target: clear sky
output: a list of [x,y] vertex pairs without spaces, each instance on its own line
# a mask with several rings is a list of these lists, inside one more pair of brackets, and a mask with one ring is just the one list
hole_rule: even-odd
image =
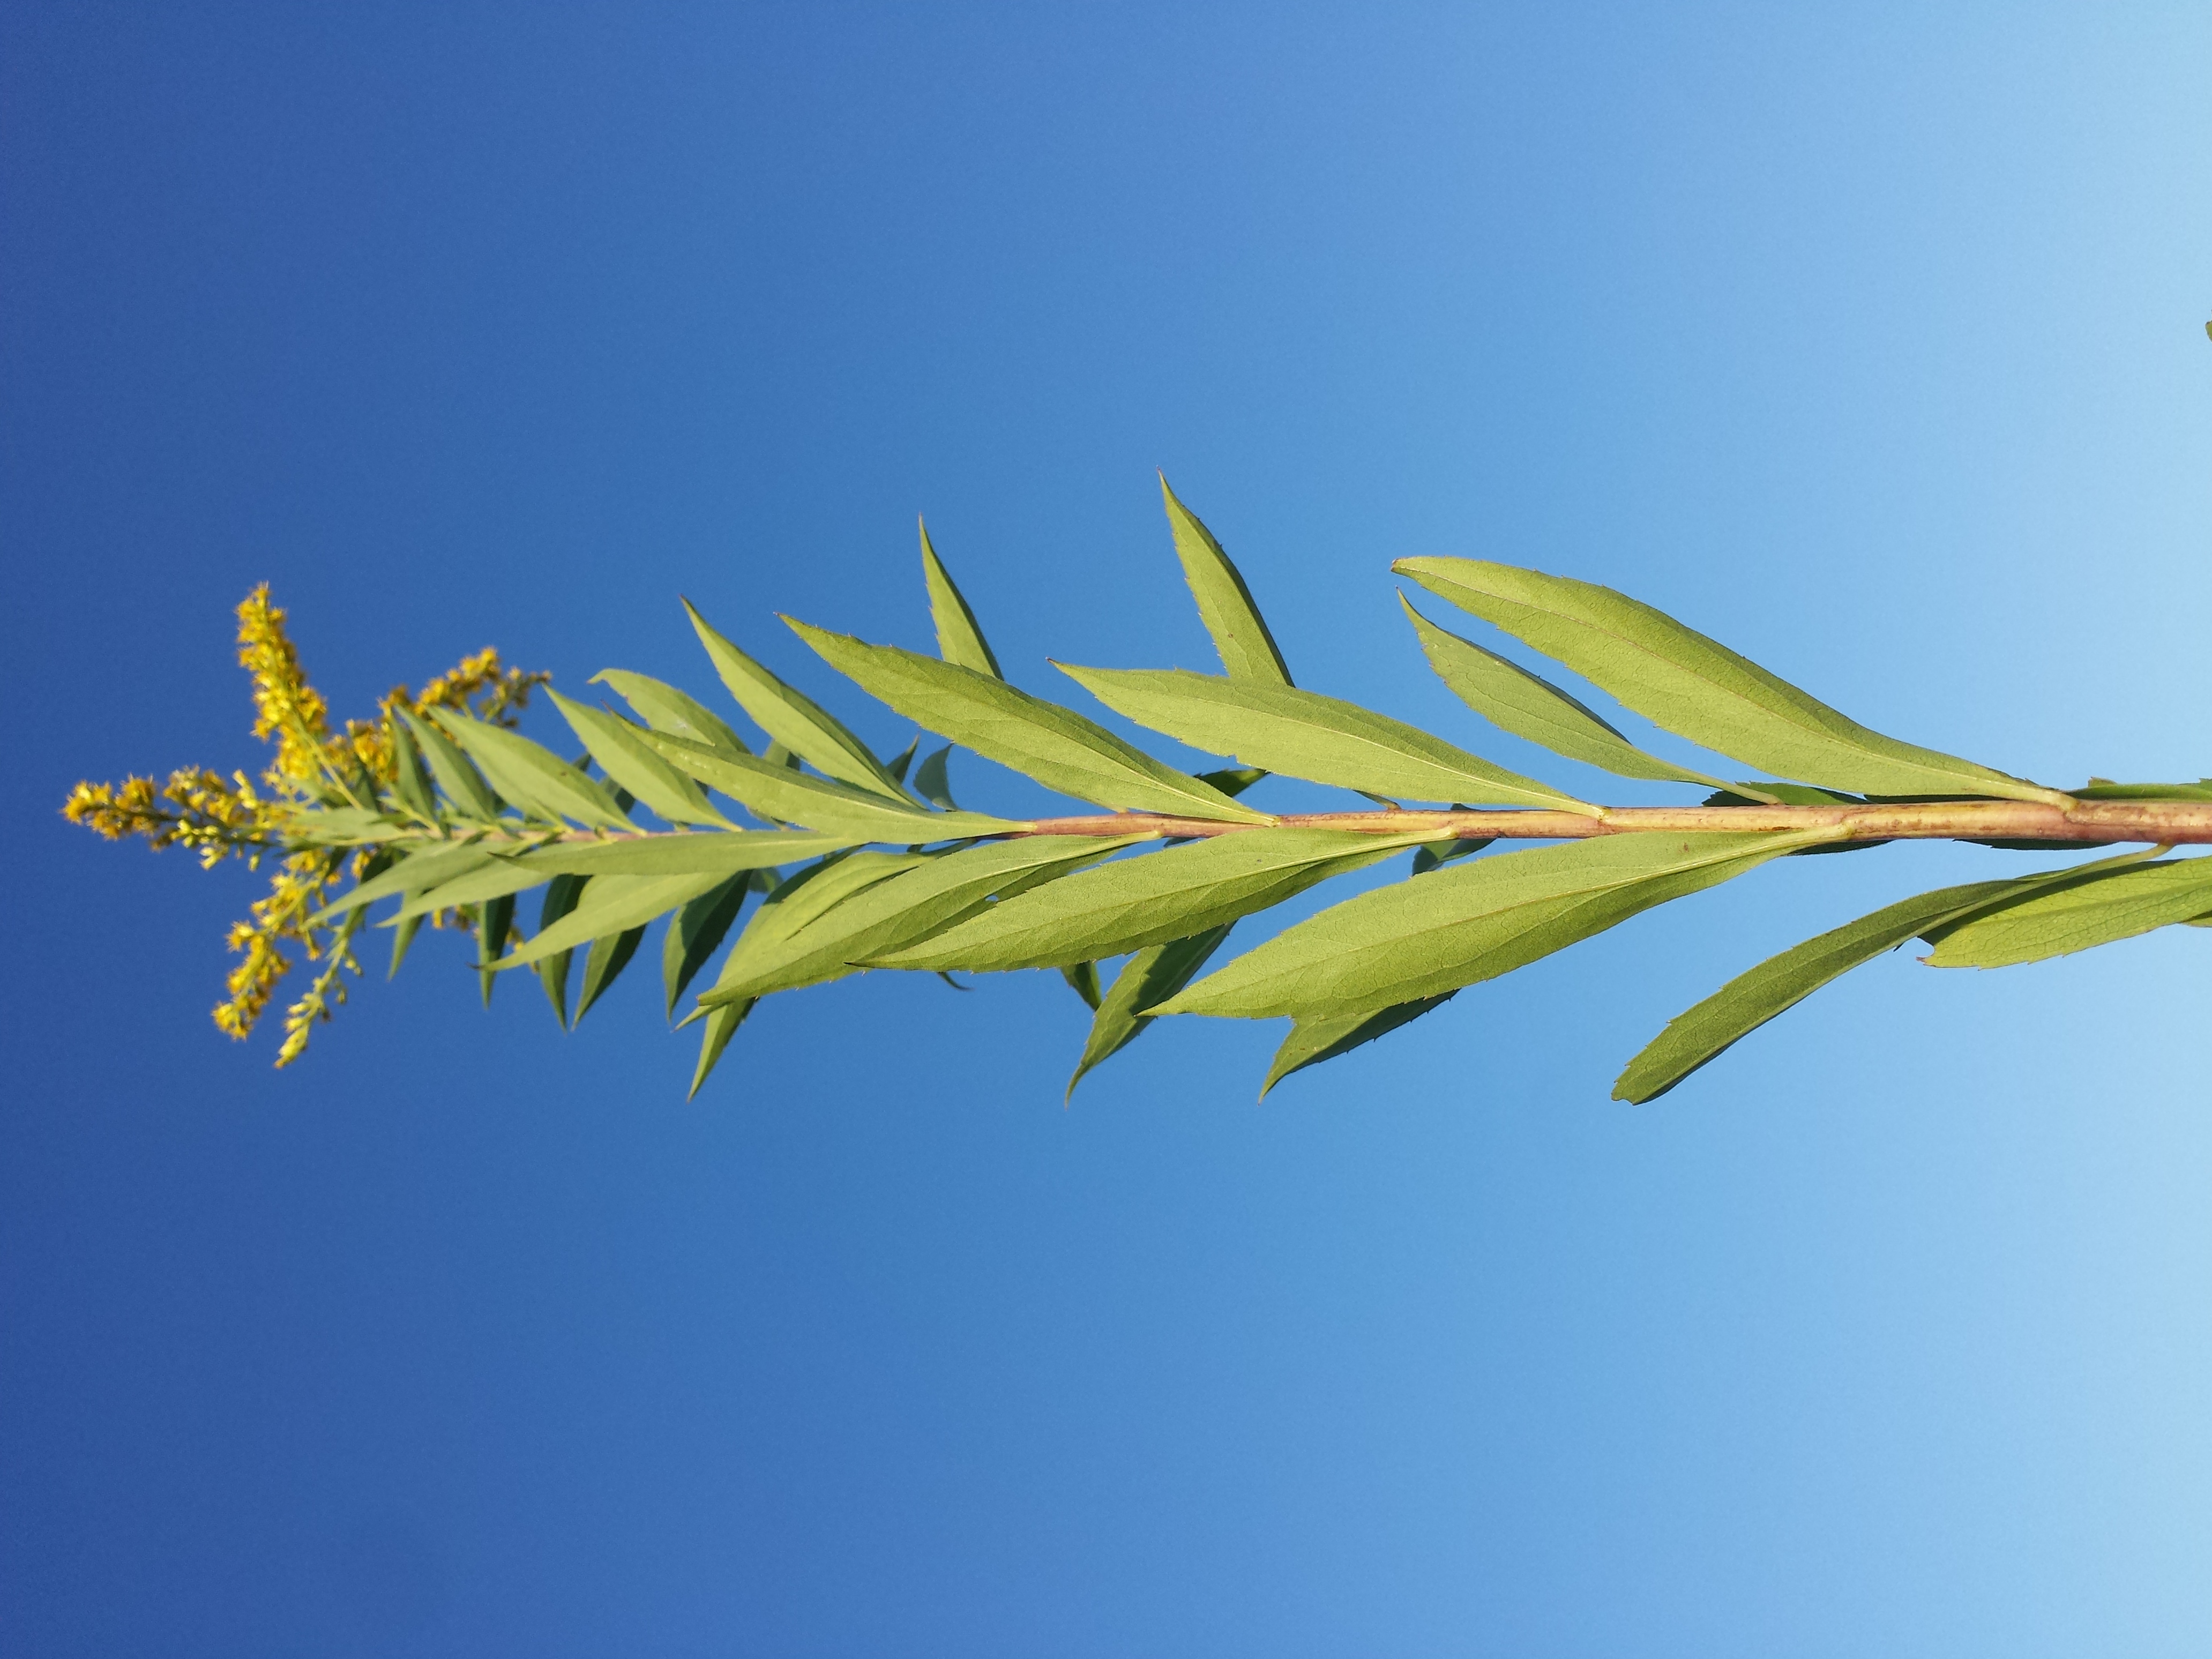
[[[2206,773],[2212,615],[2212,16],[2201,6],[120,6],[21,3],[0,15],[0,660],[10,713],[12,924],[0,1024],[0,1646],[13,1655],[2202,1655],[2212,1643],[2212,940],[2184,929],[2038,969],[1938,974],[1901,952],[1864,969],[1650,1108],[1607,1102],[1615,1069],[1673,1013],[1771,951],[1910,891],[2038,860],[1924,846],[1784,863],[1497,984],[1254,1105],[1274,1027],[1168,1020],[1059,1103],[1087,1015],[1052,975],[945,986],[881,975],[767,1003],[697,1103],[646,963],[570,1036],[520,981],[481,1011],[457,940],[426,938],[397,984],[374,977],[292,1071],[208,1024],[252,878],[94,842],[53,811],[76,777],[258,763],[228,609],[265,579],[342,713],[490,641],[571,689],[610,665],[709,687],[677,594],[891,749],[909,733],[837,690],[774,613],[926,647],[913,515],[928,521],[1017,682],[1079,698],[1042,660],[1207,666],[1152,480],[1161,467],[1238,557],[1299,678],[1580,787],[1595,779],[1488,732],[1429,678],[1392,599],[1395,556],[1479,554],[1610,583],[1659,605],[1881,729],[2055,783]],[[1031,799],[971,760],[954,778],[984,806]]]

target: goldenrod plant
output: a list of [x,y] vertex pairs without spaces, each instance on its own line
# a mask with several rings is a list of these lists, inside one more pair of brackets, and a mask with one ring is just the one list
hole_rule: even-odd
[[[1910,896],[1757,964],[1671,1022],[1620,1075],[1616,1098],[1649,1101],[1848,969],[1917,938],[1936,967],[2006,967],[2110,944],[2173,924],[2212,925],[2212,859],[2169,852],[2212,842],[2212,781],[2055,788],[1873,732],[1670,617],[1602,586],[1481,560],[1419,556],[1392,567],[1419,591],[1554,661],[1656,726],[1759,775],[1747,782],[1662,760],[1526,664],[1448,629],[1399,594],[1417,644],[1447,686],[1489,723],[1591,768],[1699,792],[1680,806],[1607,806],[1494,763],[1399,720],[1297,685],[1237,566],[1162,482],[1175,550],[1223,672],[1054,666],[1127,720],[1234,765],[1191,775],[1144,752],[1077,711],[1012,686],[925,531],[921,560],[939,648],[935,658],[785,619],[829,667],[936,740],[881,760],[841,720],[686,610],[722,685],[758,732],[753,743],[692,695],[642,674],[610,668],[595,677],[622,708],[549,694],[582,752],[574,762],[515,729],[539,675],[519,672],[488,649],[414,694],[397,688],[370,720],[334,728],[263,587],[240,606],[240,653],[274,757],[259,784],[199,769],[76,789],[65,813],[102,835],[276,864],[271,890],[231,933],[238,964],[216,1023],[242,1038],[267,1008],[295,945],[319,971],[287,1012],[277,1065],[295,1060],[342,996],[362,927],[383,905],[394,972],[422,922],[471,928],[483,996],[511,970],[533,972],[564,1027],[582,1017],[665,918],[661,960],[668,1012],[705,976],[681,1023],[701,1024],[695,1096],[759,999],[877,969],[951,975],[1056,969],[1095,1012],[1070,1086],[1165,1015],[1291,1020],[1261,1091],[1437,1009],[1457,993],[1779,858],[1863,849],[1901,838],[1970,841],[1994,849],[2131,851]],[[1099,811],[1016,821],[957,806],[946,763],[963,748]],[[1326,880],[1408,854],[1407,878],[1353,896],[1206,971],[1239,923]],[[1274,816],[1241,798],[1271,772],[1364,796],[1350,810]],[[540,891],[535,930],[518,925],[517,897]]]

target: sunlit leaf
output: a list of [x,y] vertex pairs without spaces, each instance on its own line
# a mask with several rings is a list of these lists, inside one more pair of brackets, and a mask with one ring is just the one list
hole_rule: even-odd
[[555,872],[586,875],[725,875],[741,871],[775,868],[858,844],[862,838],[820,834],[809,831],[750,830],[678,835],[636,836],[604,841],[567,839],[502,854],[508,862],[542,874]]
[[1613,836],[1481,859],[1368,893],[1320,913],[1215,972],[1155,1012],[1197,1013],[1234,1018],[1320,1018],[1366,1012],[1425,998],[1509,972],[1673,898],[1705,889],[1820,838],[1817,834],[1635,834]]
[[495,963],[501,969],[527,965],[562,950],[569,949],[639,927],[715,887],[725,877],[711,874],[651,877],[606,876],[594,877],[573,910]]
[[785,959],[790,942],[811,923],[873,886],[930,861],[927,854],[862,852],[830,857],[792,872],[770,890],[726,958],[714,986],[699,1000],[702,1010],[716,1006],[717,994],[734,988],[763,963]]
[[395,895],[425,890],[474,870],[488,867],[497,860],[477,842],[425,842],[421,851],[414,851],[378,875],[359,884],[318,914],[315,920],[319,922],[344,911]]
[[462,815],[485,823],[499,816],[499,802],[477,768],[438,727],[405,710],[399,710],[400,720],[416,744],[452,809]]
[[1266,823],[1267,817],[1240,805],[1211,786],[1149,757],[1079,714],[1024,693],[990,676],[896,647],[873,645],[785,619],[825,660],[869,693],[917,724],[1064,793],[1105,805],[1232,822]]
[[672,823],[729,828],[729,821],[708,804],[698,784],[653,749],[628,722],[604,710],[580,704],[549,690],[549,695],[605,775],[663,819]]
[[531,814],[550,820],[571,819],[592,828],[629,829],[629,822],[604,787],[549,750],[516,732],[442,708],[434,716],[438,724],[469,756],[502,796]]
[[775,822],[802,824],[823,833],[852,839],[916,843],[1005,833],[1024,825],[975,813],[926,811],[916,803],[903,805],[836,782],[806,776],[763,758],[726,756],[665,734],[650,732],[644,739],[665,758],[698,781],[740,802],[757,815]]
[[750,716],[777,742],[825,775],[867,793],[904,803],[906,793],[861,741],[837,720],[713,629],[686,599],[685,609],[725,684]]
[[1070,1098],[1085,1074],[1133,1042],[1152,1022],[1153,1017],[1141,1011],[1175,994],[1182,988],[1225,940],[1235,923],[1217,926],[1193,937],[1145,948],[1131,955],[1106,993],[1091,1002],[1096,1012],[1083,1054],[1067,1085],[1064,1098]]
[[1425,839],[1301,829],[1267,829],[1229,833],[1065,877],[1033,893],[1006,900],[919,946],[877,958],[879,966],[994,972],[1096,960],[1188,937],[1279,902],[1334,874],[1356,870]]
[[388,722],[394,765],[393,791],[404,805],[425,820],[436,821],[437,812],[434,794],[416,743],[406,723],[395,718]]
[[934,550],[925,525],[919,532],[926,585],[941,659],[995,678],[1004,678],[999,663],[981,632],[972,611]]
[[1392,568],[1461,608],[1492,623],[1586,678],[1663,728],[1734,759],[1800,781],[1874,793],[1987,795],[2063,805],[2067,796],[1963,759],[1891,738],[1864,727],[1735,653],[1652,608],[1603,586],[1484,561],[1422,556],[1400,560]]
[[697,742],[726,754],[749,754],[750,749],[731,727],[718,716],[682,690],[650,677],[623,670],[607,669],[594,676],[592,683],[603,683],[613,689],[652,729]]
[[1292,683],[1287,666],[1242,576],[1206,526],[1177,499],[1162,476],[1161,489],[1178,559],[1203,621],[1228,677],[1288,686]]
[[1667,762],[1637,747],[1608,722],[1570,694],[1510,660],[1433,624],[1399,595],[1433,671],[1460,699],[1497,726],[1570,758],[1627,777],[1725,786],[1722,780]]
[[1340,700],[1273,683],[1200,675],[1184,671],[1115,671],[1061,665],[1064,672],[1116,712],[1201,750],[1230,756],[1267,771],[1406,799],[1449,801],[1455,799],[1593,813],[1598,810],[1539,782],[1504,769],[1407,724]]
[[2212,857],[2198,857],[2119,867],[2059,885],[1931,932],[1935,950],[1926,960],[1933,966],[1992,968],[2027,963],[2099,946],[2197,917],[2212,907]]
[[1001,902],[1130,845],[1139,837],[1041,836],[1008,842],[989,842],[926,858],[823,907],[779,938],[750,930],[733,949],[714,989],[701,1000],[710,1004],[806,986],[840,977],[878,957],[915,944],[985,908],[994,894]]
[[1447,992],[1375,1011],[1298,1018],[1276,1053],[1260,1093],[1262,1099],[1282,1079],[1297,1072],[1340,1056],[1391,1032],[1451,1000],[1456,991]]

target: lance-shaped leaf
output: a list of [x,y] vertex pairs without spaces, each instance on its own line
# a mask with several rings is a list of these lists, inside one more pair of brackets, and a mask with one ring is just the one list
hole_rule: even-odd
[[1826,833],[1677,835],[1648,832],[1614,836],[1481,859],[1368,893],[1323,911],[1226,965],[1155,1012],[1239,1018],[1324,1018],[1371,1011],[1433,996],[1510,971],[1668,901],[1717,884],[1782,854],[1827,839]]
[[696,629],[727,689],[752,719],[778,743],[826,775],[864,791],[904,804],[906,793],[861,741],[839,721],[712,629],[686,599],[684,603]]
[[915,773],[915,792],[934,805],[947,811],[959,810],[950,791],[947,763],[953,747],[948,744],[922,758]]
[[1280,902],[1332,875],[1359,868],[1435,835],[1378,836],[1335,830],[1263,829],[1225,834],[1065,877],[1036,891],[1006,900],[920,945],[877,958],[876,965],[939,970],[1000,971],[1094,960],[1192,936]]
[[710,805],[696,783],[648,745],[629,723],[602,709],[592,708],[549,691],[550,697],[594,760],[608,777],[664,819],[672,823],[729,828],[729,821]]
[[1004,678],[1000,665],[981,632],[972,611],[936,554],[924,524],[920,532],[921,557],[931,611],[942,659],[996,678]]
[[2083,787],[2071,792],[2076,798],[2094,800],[2136,799],[2150,800],[2212,801],[2212,778],[2192,783],[2143,783],[2126,784],[2098,780]]
[[1161,489],[1178,558],[1205,626],[1214,643],[1226,675],[1289,687],[1292,681],[1285,661],[1240,573],[1205,525],[1178,500],[1161,475]]
[[2051,890],[2141,863],[2148,853],[2136,852],[2087,865],[2013,878],[1958,885],[1912,896],[1800,944],[1745,972],[1674,1019],[1629,1063],[1614,1085],[1613,1097],[1638,1104],[1658,1097],[1740,1040],[1848,970],[1915,937],[1936,935],[1948,925]]
[[785,619],[830,664],[874,696],[917,724],[1061,793],[1102,805],[1229,822],[1265,823],[1268,817],[1238,805],[1218,789],[1146,755],[1079,714],[1036,698],[988,675],[892,647],[877,646]]
[[1260,1092],[1261,1100],[1280,1080],[1298,1071],[1340,1056],[1396,1030],[1449,1001],[1457,992],[1449,992],[1374,1011],[1323,1017],[1300,1017],[1278,1050]]
[[422,890],[475,870],[488,867],[496,861],[493,854],[476,842],[426,842],[392,866],[357,885],[313,918],[319,923],[345,911],[392,896]]
[[453,809],[463,815],[483,822],[498,817],[500,803],[475,766],[436,726],[403,709],[399,718],[420,747],[433,775]]
[[1118,671],[1060,665],[1107,706],[1151,729],[1208,752],[1233,756],[1250,767],[1399,799],[1468,801],[1595,813],[1597,809],[1536,781],[1494,765],[1403,722],[1344,701],[1278,684],[1200,675],[1186,671]]
[[425,819],[436,820],[437,813],[434,794],[417,745],[406,723],[398,718],[388,718],[387,727],[394,760],[393,792],[405,806]]
[[927,854],[864,852],[829,858],[793,873],[769,893],[726,958],[714,986],[700,998],[700,1006],[683,1023],[686,1024],[725,1004],[715,1000],[718,994],[738,985],[757,963],[779,957],[789,942],[811,922],[870,888],[929,861]]
[[1671,1020],[1662,1032],[1631,1060],[1613,1085],[1613,1097],[1638,1104],[1660,1097],[1748,1034],[1856,966],[1894,948],[1946,919],[1986,906],[2019,891],[2021,883],[2000,879],[1933,890],[1895,903],[1792,947],[1731,980],[1711,995]]
[[1647,754],[1578,699],[1515,663],[1431,623],[1400,594],[1399,598],[1433,670],[1461,700],[1498,726],[1563,756],[1623,776],[1657,781],[1693,782],[1726,788],[1725,781]]
[[911,843],[1004,834],[1026,825],[971,812],[930,812],[910,802],[904,805],[841,784],[809,777],[761,757],[726,756],[667,734],[644,733],[645,742],[696,780],[734,799],[761,817],[781,823],[799,823],[822,833],[851,839]]
[[2186,922],[2212,908],[2212,858],[2199,857],[2119,867],[2069,882],[1931,932],[1936,950],[1926,960],[1933,966],[1994,968],[2040,961],[2130,938],[2166,925]]
[[527,965],[563,950],[572,949],[640,927],[718,885],[722,878],[713,874],[665,877],[599,877],[592,878],[575,908],[495,963],[501,970]]
[[[563,951],[543,958],[537,965],[538,977],[560,1024],[565,1030],[568,1027],[568,988],[572,953]],[[574,910],[586,886],[587,878],[559,875],[548,883],[541,907],[538,929],[542,932]]]
[[644,937],[645,926],[640,925],[615,934],[604,935],[591,943],[580,988],[575,1019],[579,1024],[635,956]]
[[599,783],[548,750],[516,732],[442,709],[435,715],[439,724],[473,759],[499,793],[529,813],[555,822],[568,818],[592,828],[628,829],[630,825],[611,795]]
[[734,1033],[756,1005],[748,1001],[715,1006],[708,1015],[703,1028],[701,1048],[686,1099],[695,1098],[702,1086],[720,1059]]
[[1468,612],[1483,617],[1581,675],[1656,724],[1705,747],[1785,777],[1845,789],[1888,795],[1970,794],[2064,804],[2067,796],[1973,763],[1877,734],[1666,614],[1603,586],[1488,562],[1426,557],[1399,560],[1392,568]]
[[760,881],[752,872],[744,872],[728,878],[706,893],[687,902],[678,911],[665,935],[663,969],[667,1013],[672,1017],[678,1000],[723,941],[742,908],[745,897]]
[[750,749],[726,722],[682,690],[646,675],[609,668],[594,676],[592,683],[604,683],[617,691],[650,728],[700,743],[726,754],[748,755]]
[[1494,843],[1496,837],[1473,837],[1455,840],[1449,842],[1424,846],[1415,850],[1411,873],[1418,876],[1483,850]]
[[1136,842],[1140,837],[1040,837],[984,844],[929,858],[825,908],[783,938],[749,933],[739,940],[714,989],[701,1000],[710,1005],[814,984],[842,976],[878,956],[913,945],[985,908],[994,895],[1006,899]]
[[1141,949],[1128,958],[1111,986],[1094,1005],[1096,1011],[1083,1054],[1067,1085],[1064,1097],[1070,1100],[1077,1085],[1087,1073],[1130,1044],[1151,1025],[1154,1017],[1142,1011],[1180,991],[1214,953],[1231,933],[1234,922],[1214,927],[1194,936]]
[[497,978],[492,963],[514,933],[514,898],[510,895],[495,897],[484,903],[478,913],[477,935],[479,981],[483,1002],[487,1008],[490,1006]]
[[394,929],[386,980],[395,978],[424,920],[419,915],[409,919]]
[[859,844],[854,838],[800,831],[732,831],[707,833],[641,835],[604,841],[562,840],[504,854],[510,860],[540,872],[555,872],[587,875],[726,875],[738,872],[775,868]]
[[492,902],[524,891],[550,879],[556,869],[531,866],[520,859],[495,859],[492,863],[465,871],[430,888],[406,892],[399,909],[382,925],[392,926],[415,915],[428,915],[455,907]]

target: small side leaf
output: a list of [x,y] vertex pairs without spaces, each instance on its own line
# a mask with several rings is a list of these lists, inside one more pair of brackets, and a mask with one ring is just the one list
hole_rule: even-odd
[[550,696],[606,776],[668,823],[728,828],[730,822],[709,805],[698,785],[647,744],[632,725],[609,713],[574,702],[549,690]]
[[1277,1052],[1261,1091],[1261,1100],[1280,1080],[1298,1071],[1338,1057],[1376,1040],[1449,1002],[1457,993],[1451,991],[1372,1012],[1354,1012],[1334,1016],[1299,1018]]
[[1270,772],[1396,798],[1537,807],[1590,814],[1599,810],[1555,789],[1492,764],[1403,722],[1338,699],[1278,684],[1200,675],[1184,671],[1115,671],[1060,665],[1102,702],[1134,721],[1207,752],[1227,755]]
[[1286,686],[1292,684],[1288,668],[1239,571],[1204,524],[1177,499],[1162,476],[1159,481],[1177,556],[1205,626],[1228,677]]
[[514,901],[512,895],[503,895],[486,902],[479,910],[477,930],[478,972],[483,1006],[489,1008],[497,976],[493,965],[514,931]]
[[718,1006],[708,1013],[702,1029],[702,1046],[686,1099],[693,1099],[719,1061],[732,1038],[756,1004],[750,1000]]
[[864,791],[902,804],[908,799],[902,789],[861,741],[831,714],[763,666],[710,627],[686,599],[684,604],[700,639],[726,687],[750,717],[778,743],[826,775]]
[[1066,1086],[1064,1099],[1071,1099],[1075,1088],[1087,1073],[1133,1042],[1152,1024],[1154,1017],[1142,1011],[1176,994],[1190,981],[1227,938],[1235,923],[1230,921],[1194,936],[1139,950],[1129,957],[1103,997],[1091,1002],[1096,1012],[1081,1058]]
[[915,773],[915,792],[937,807],[948,812],[958,810],[950,791],[947,764],[953,745],[948,744],[923,757]]
[[[567,997],[571,953],[563,950],[543,959],[536,965],[538,977],[562,1028],[568,1027]],[[541,932],[574,910],[588,878],[575,876],[557,876],[548,884],[541,906],[539,928]]]
[[474,764],[435,726],[404,710],[399,712],[402,722],[420,747],[432,773],[452,808],[464,817],[488,823],[499,817],[500,803]]
[[500,793],[531,814],[555,822],[568,818],[592,828],[628,829],[630,825],[611,795],[598,782],[538,744],[498,726],[442,709],[435,716],[439,726],[474,760]]
[[1145,754],[1080,714],[1036,698],[986,674],[892,647],[877,646],[786,618],[790,626],[834,667],[874,696],[917,724],[1060,792],[1101,805],[1231,822],[1267,823],[1268,818],[1239,805],[1214,787]]
[[722,943],[759,878],[750,871],[732,876],[708,891],[686,902],[677,913],[665,933],[663,954],[663,970],[667,1012],[672,1018],[681,994]]
[[1000,665],[981,632],[972,611],[936,554],[924,524],[920,532],[921,557],[931,611],[941,659],[996,678],[1004,678]]
[[643,939],[645,928],[640,925],[617,934],[600,937],[592,942],[580,988],[575,1019],[579,1024],[635,956]]
[[502,969],[528,965],[555,953],[637,927],[716,887],[724,878],[710,874],[663,877],[595,877],[573,910],[509,954],[498,959],[496,966]]
[[2025,964],[2100,946],[2196,918],[2212,907],[2212,857],[2196,857],[2112,869],[2069,882],[1936,930],[1930,935],[1936,948],[1926,960],[1933,966],[1990,968]]
[[1017,823],[973,813],[927,811],[911,802],[903,804],[842,784],[805,775],[762,757],[729,757],[665,734],[650,732],[644,739],[664,757],[699,781],[737,800],[760,817],[775,822],[802,824],[823,833],[852,839],[911,843],[1001,834],[1024,826]]
[[650,677],[626,671],[610,669],[593,676],[593,683],[604,683],[617,691],[650,728],[708,745],[726,754],[745,755],[750,750],[726,723],[682,690]]

